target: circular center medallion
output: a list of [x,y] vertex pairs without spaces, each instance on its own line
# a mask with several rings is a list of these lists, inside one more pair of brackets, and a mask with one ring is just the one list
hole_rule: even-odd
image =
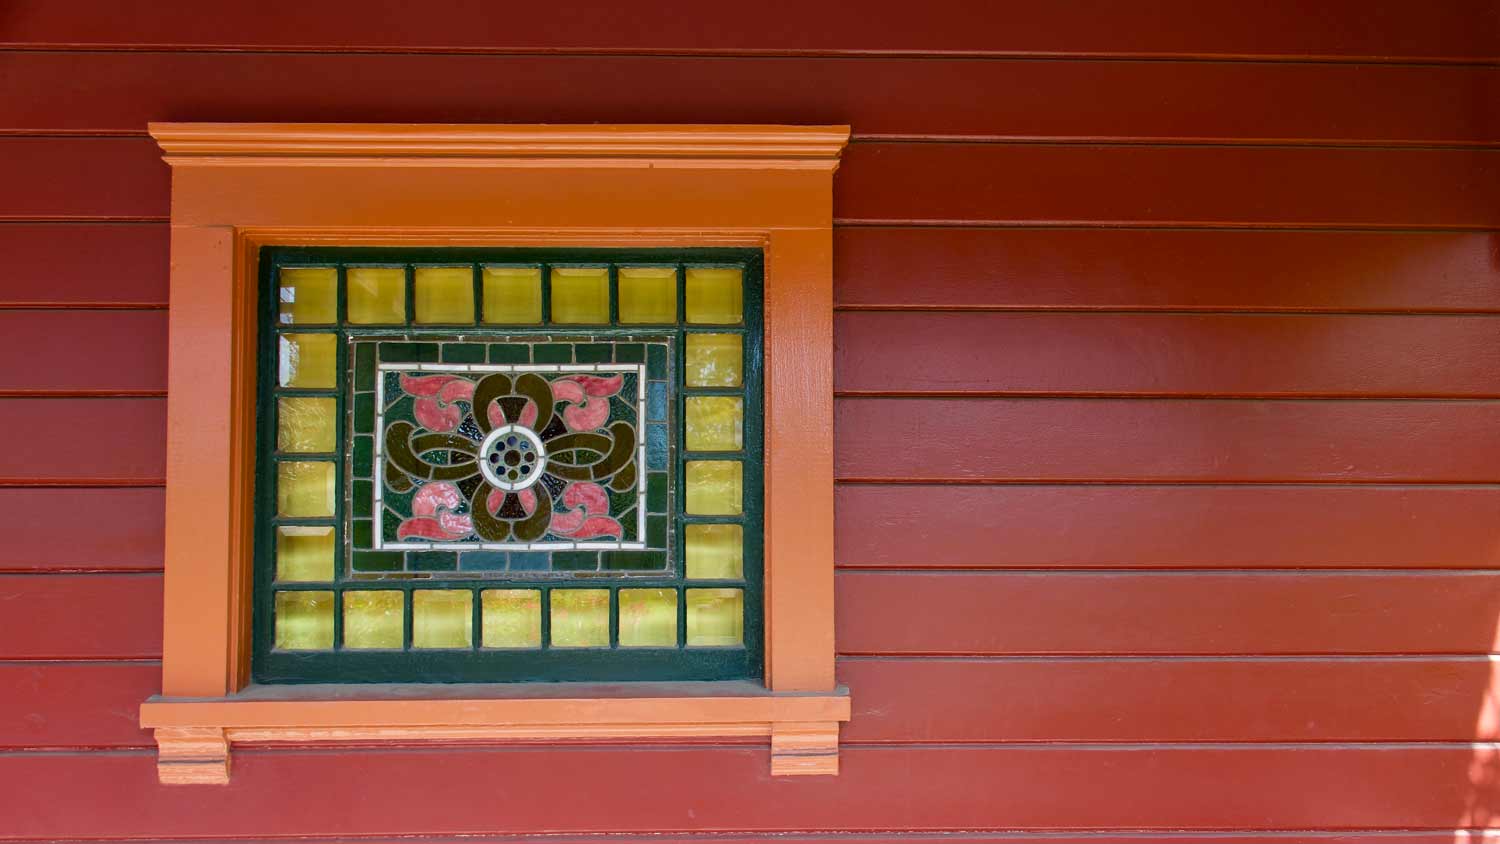
[[485,479],[494,486],[504,491],[516,491],[530,487],[539,480],[547,462],[544,446],[538,435],[529,428],[512,424],[493,429],[481,443],[478,455],[480,470]]

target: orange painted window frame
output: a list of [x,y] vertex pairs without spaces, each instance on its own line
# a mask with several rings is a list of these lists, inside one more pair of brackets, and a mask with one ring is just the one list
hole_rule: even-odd
[[[227,783],[231,745],[237,742],[277,743],[770,736],[772,774],[830,774],[838,772],[838,724],[849,719],[849,697],[834,678],[832,360],[832,178],[848,136],[848,127],[217,124],[151,124],[150,129],[172,169],[172,197],[163,692],[141,705],[141,726],[155,730],[163,783]],[[531,684],[468,686],[253,686],[249,681],[257,259],[265,245],[428,246],[753,247],[765,254],[765,683]]]

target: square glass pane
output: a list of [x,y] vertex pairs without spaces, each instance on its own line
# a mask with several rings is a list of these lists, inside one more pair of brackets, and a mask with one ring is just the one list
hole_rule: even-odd
[[334,594],[330,591],[282,591],[276,593],[274,604],[275,648],[283,650],[327,650],[333,647],[334,620],[333,615]]
[[335,323],[337,316],[337,271],[332,268],[308,268],[304,269],[281,269],[278,275],[279,320],[283,324],[302,325]]
[[685,526],[685,559],[686,577],[690,579],[741,579],[743,575],[743,527],[736,524],[694,524]]
[[400,268],[348,268],[347,273],[347,294],[348,322],[355,324],[401,324],[406,322],[405,280],[405,270]]
[[412,648],[468,648],[472,646],[472,593],[467,590],[439,589],[413,591],[413,621]]
[[290,517],[325,517],[334,515],[335,493],[335,465],[330,462],[296,462],[284,461],[277,465],[277,511],[279,515]]
[[541,643],[541,594],[539,590],[521,589],[494,589],[481,591],[482,633],[482,646],[488,648],[538,648]]
[[743,644],[743,591],[738,589],[687,589],[686,594],[687,628],[687,646],[737,646]]
[[697,269],[689,268],[686,272],[686,318],[689,323],[704,324],[739,324],[743,318],[743,290],[742,271],[738,269]]
[[539,324],[542,320],[541,269],[536,268],[485,267],[483,274],[483,321],[492,324]]
[[551,313],[553,322],[564,324],[601,324],[609,322],[609,294],[608,271],[604,268],[553,268],[550,273]]
[[343,592],[343,647],[350,649],[401,649],[403,645],[404,611],[404,593],[398,590],[359,590]]
[[554,589],[550,594],[551,643],[553,647],[609,647],[609,591],[590,589]]
[[692,396],[685,399],[685,417],[686,445],[689,451],[737,451],[743,447],[743,400],[738,397],[712,396]]
[[623,268],[618,271],[619,305],[619,321],[623,324],[652,324],[673,323],[677,322],[676,268]]
[[326,582],[333,580],[335,552],[335,534],[333,526],[279,526],[276,532],[276,580],[284,582]]
[[420,324],[472,324],[474,320],[474,301],[473,272],[469,267],[417,267],[414,272],[414,321]]
[[285,452],[314,453],[331,453],[334,449],[336,438],[336,400],[331,397],[283,397],[278,400],[277,418],[278,432],[278,450]]
[[280,386],[303,389],[330,389],[336,385],[337,354],[337,336],[331,333],[325,334],[284,334],[279,339],[279,353],[278,382]]
[[743,472],[741,464],[736,461],[708,460],[691,460],[685,462],[686,496],[686,512],[695,515],[740,515],[743,509]]
[[743,381],[743,338],[737,334],[720,334],[694,333],[686,337],[685,370],[684,376],[687,387],[738,387]]
[[677,639],[677,600],[676,589],[622,589],[619,593],[619,646],[624,647],[675,647]]

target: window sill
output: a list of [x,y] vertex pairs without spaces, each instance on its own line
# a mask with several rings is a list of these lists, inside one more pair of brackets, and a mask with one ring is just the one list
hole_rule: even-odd
[[248,686],[240,692],[223,698],[152,698],[141,705],[141,726],[153,729],[159,748],[159,780],[171,784],[227,784],[231,746],[236,743],[295,744],[366,742],[405,744],[438,741],[608,740],[612,739],[770,737],[772,775],[836,774],[838,770],[838,724],[851,718],[847,689],[816,693],[772,692],[754,683],[703,683],[452,685],[357,685]]

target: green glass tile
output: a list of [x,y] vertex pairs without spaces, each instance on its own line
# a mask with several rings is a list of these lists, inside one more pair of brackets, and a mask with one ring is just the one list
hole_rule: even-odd
[[572,363],[572,346],[568,344],[539,344],[534,347],[533,357],[535,363]]
[[633,343],[623,343],[615,346],[615,352],[616,362],[625,363],[640,363],[645,361],[645,344]]
[[363,434],[373,433],[375,409],[375,397],[373,393],[360,393],[355,395],[353,411],[354,416],[353,425],[355,432]]
[[650,547],[665,547],[667,539],[667,516],[648,515],[646,541]]
[[485,362],[486,347],[481,344],[443,344],[442,349],[442,361],[452,363],[481,363]]
[[609,551],[603,553],[604,559],[604,565],[607,570],[626,571],[662,570],[666,568],[666,554],[661,551]]
[[361,477],[372,477],[373,443],[373,436],[356,436],[353,441],[352,454],[352,470],[354,475]]
[[355,516],[367,518],[371,516],[371,510],[373,494],[373,482],[366,480],[354,480],[352,487],[352,509]]
[[508,568],[509,556],[506,552],[490,551],[477,551],[473,552],[462,552],[459,556],[459,569],[463,571],[502,571]]
[[373,547],[372,525],[371,521],[364,519],[355,519],[352,524],[352,542],[354,547],[367,549]]
[[439,362],[439,346],[435,343],[407,343],[383,342],[379,345],[379,359],[384,362]]
[[355,551],[351,553],[352,561],[352,569],[356,572],[382,572],[401,571],[403,567],[403,554],[399,552],[379,551]]
[[375,348],[371,343],[360,343],[355,346],[355,390],[373,390],[375,386],[375,375],[376,371]]
[[409,553],[409,568],[414,571],[458,571],[458,556],[457,552],[441,551],[417,551]]
[[667,506],[667,474],[663,472],[653,472],[648,474],[647,489],[647,512],[652,513],[665,513]]
[[597,570],[599,566],[598,552],[557,552],[552,555],[552,569],[558,571],[588,571]]
[[515,364],[530,363],[529,345],[509,343],[507,344],[490,344],[489,349],[489,362],[503,364]]
[[612,362],[612,347],[608,344],[579,344],[574,347],[575,357],[578,363],[601,363]]
[[666,349],[664,345],[654,344],[646,347],[647,355],[647,368],[648,378],[654,380],[666,379]]
[[514,571],[548,571],[551,567],[551,556],[548,552],[537,551],[533,552],[510,552],[509,570]]

